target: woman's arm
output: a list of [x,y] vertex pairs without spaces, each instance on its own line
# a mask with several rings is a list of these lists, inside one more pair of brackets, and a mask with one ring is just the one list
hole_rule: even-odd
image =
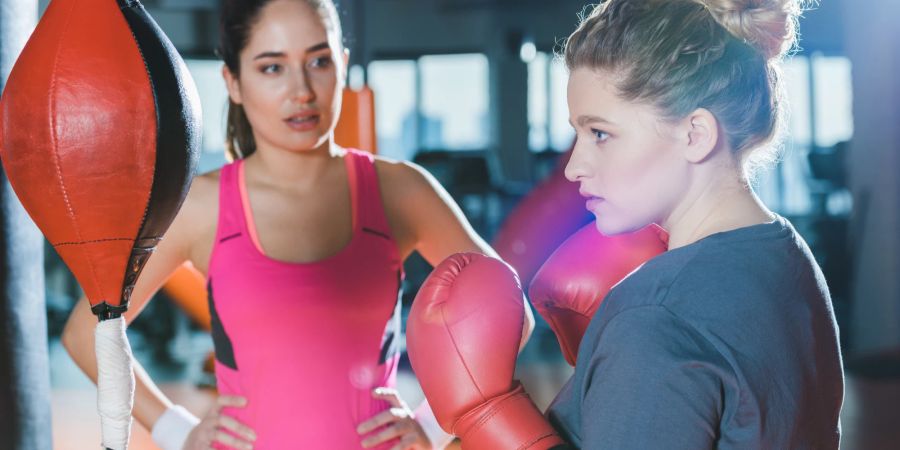
[[[402,258],[406,258],[415,249],[430,265],[435,266],[454,253],[475,252],[499,258],[496,253],[475,231],[451,196],[432,175],[418,165],[406,162],[394,162],[378,159],[376,165],[388,219]],[[444,448],[452,437],[441,430],[426,400],[415,411],[416,419],[424,429],[435,448]],[[534,328],[534,316],[527,302],[523,297],[525,303],[522,336],[519,349],[524,348]]]
[[462,252],[477,252],[496,257],[496,253],[474,230],[459,207],[448,193],[433,176],[420,166],[406,162],[387,162],[379,159],[378,171],[389,219],[396,239],[404,254],[414,250],[418,251],[426,261],[435,266],[452,254]]
[[597,333],[585,335],[589,355],[580,355],[576,369],[591,378],[582,381],[584,389],[577,386],[561,395],[578,395],[582,398],[577,402],[555,400],[565,408],[575,407],[579,410],[550,411],[550,416],[563,420],[580,419],[562,425],[569,430],[577,430],[582,448],[628,448],[709,449],[715,448],[724,406],[723,391],[738,384],[730,365],[711,343],[691,325],[662,306],[633,307],[617,314]]
[[[476,233],[456,203],[436,179],[420,166],[406,162],[391,162],[379,159],[376,166],[381,184],[382,194],[393,233],[404,258],[413,250],[417,250],[430,265],[435,266],[452,254],[463,252],[475,252],[499,258],[495,251]],[[534,327],[533,313],[526,303],[521,349],[525,345]]]
[[[177,267],[187,260],[191,252],[192,243],[201,238],[196,231],[202,231],[202,225],[196,221],[208,210],[209,182],[197,177],[181,209],[142,271],[133,291],[128,310],[125,314],[126,323],[131,323],[144,307],[153,295]],[[98,320],[90,310],[90,306],[86,299],[79,299],[68,320],[62,335],[62,343],[75,362],[90,379],[96,383],[97,379],[97,364],[94,349],[94,330]],[[134,361],[136,388],[133,416],[149,430],[157,420],[172,404],[152,381],[138,362]]]

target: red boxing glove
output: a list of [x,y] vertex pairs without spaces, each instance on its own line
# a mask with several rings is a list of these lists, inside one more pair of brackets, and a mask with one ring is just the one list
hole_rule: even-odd
[[575,366],[580,342],[595,312],[611,288],[646,261],[665,251],[667,237],[662,229],[653,225],[634,233],[608,237],[600,233],[593,222],[582,228],[568,239],[553,253],[536,274],[529,289],[532,304],[553,330],[557,337],[564,357],[570,365]]
[[515,273],[504,262],[479,254],[454,254],[438,265],[422,286],[413,304],[408,321],[408,351],[412,365],[438,421],[444,429],[460,438],[464,449],[521,449],[544,450],[564,443],[513,377],[524,320],[524,298]]
[[551,254],[570,236],[586,224],[594,220],[593,214],[585,208],[585,199],[579,194],[579,184],[570,182],[565,178],[564,170],[571,156],[571,150],[560,156],[558,165],[552,173],[524,197],[521,201],[507,216],[494,238],[491,244],[503,260],[516,269],[523,286],[528,286],[538,270]]

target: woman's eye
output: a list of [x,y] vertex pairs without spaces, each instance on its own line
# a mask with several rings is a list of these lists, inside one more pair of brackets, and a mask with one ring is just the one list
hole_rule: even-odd
[[270,64],[262,67],[261,66],[260,72],[268,74],[273,73],[277,73],[281,71],[281,66],[277,64]]
[[314,59],[310,62],[310,66],[314,68],[325,68],[329,67],[332,63],[330,56],[319,57]]
[[609,139],[610,135],[604,131],[595,129],[591,129],[591,132],[597,140],[599,142],[604,142]]

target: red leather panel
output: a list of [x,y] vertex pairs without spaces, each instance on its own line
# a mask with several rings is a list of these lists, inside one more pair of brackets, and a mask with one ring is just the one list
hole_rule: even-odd
[[116,1],[112,0],[53,0],[13,69],[2,99],[3,138],[0,154],[11,183],[26,209],[72,270],[93,305],[104,300],[118,306],[127,263],[148,203],[156,162],[156,109],[146,68],[137,45]]

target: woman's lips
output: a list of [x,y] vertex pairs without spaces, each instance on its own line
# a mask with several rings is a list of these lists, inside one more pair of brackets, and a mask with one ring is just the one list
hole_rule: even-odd
[[602,197],[597,196],[585,191],[580,189],[579,194],[586,199],[585,204],[586,209],[592,211],[606,200]]
[[586,209],[590,211],[595,211],[605,200],[601,197],[592,197],[587,198],[585,205]]
[[321,117],[317,114],[299,114],[286,119],[285,122],[293,131],[309,131],[315,129],[318,125]]

